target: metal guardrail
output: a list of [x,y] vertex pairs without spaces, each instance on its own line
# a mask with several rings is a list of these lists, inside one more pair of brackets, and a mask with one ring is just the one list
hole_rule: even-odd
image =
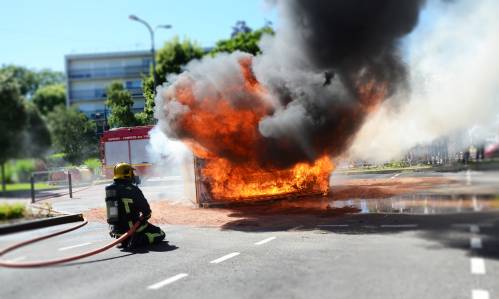
[[[90,177],[84,177],[75,169],[66,169],[62,168],[48,171],[43,171],[33,172],[30,178],[30,188],[31,202],[33,203],[37,201],[53,197],[59,197],[69,195],[69,198],[73,198],[73,191],[74,187],[83,187],[92,186],[94,179],[93,175]],[[36,182],[42,182],[54,187],[53,188],[37,190],[36,187]]]

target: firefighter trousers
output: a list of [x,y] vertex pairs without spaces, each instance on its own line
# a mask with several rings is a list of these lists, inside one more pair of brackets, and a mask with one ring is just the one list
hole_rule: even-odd
[[134,236],[132,236],[132,243],[136,241],[135,246],[143,246],[148,245],[157,244],[164,240],[166,234],[160,228],[149,223],[145,221],[145,224],[141,225],[137,230]]
[[[166,234],[158,227],[153,225],[148,222],[146,222],[139,227],[134,234],[124,245],[127,247],[139,247],[148,245],[157,244],[164,240]],[[111,231],[110,235],[115,238],[119,238],[119,237],[124,234]]]

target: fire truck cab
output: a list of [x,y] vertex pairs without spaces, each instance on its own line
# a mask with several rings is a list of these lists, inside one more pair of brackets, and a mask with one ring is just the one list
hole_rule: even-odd
[[104,132],[100,139],[100,151],[102,166],[102,172],[106,178],[113,178],[113,168],[116,163],[123,162],[130,163],[136,170],[136,174],[142,176],[146,175],[147,171],[151,166],[151,162],[146,150],[149,140],[149,132],[154,126],[138,126],[136,127],[128,127],[112,129]]

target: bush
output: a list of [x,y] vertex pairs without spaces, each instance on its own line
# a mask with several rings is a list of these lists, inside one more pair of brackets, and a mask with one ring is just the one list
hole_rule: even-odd
[[[13,166],[10,164],[12,163],[5,163],[4,168],[5,166],[5,171],[4,176],[5,174],[5,181],[7,184],[12,183],[13,183],[13,175],[14,177]],[[0,178],[1,180],[1,176]]]
[[63,153],[55,153],[57,154],[53,154],[46,158],[47,162],[47,167],[50,168],[54,168],[68,166],[69,164],[65,159],[65,154]]
[[0,204],[0,221],[3,220],[7,220],[12,219],[19,218],[23,217],[25,210],[25,205],[23,204]]
[[31,159],[25,159],[21,160],[16,160],[14,163],[15,180],[18,182],[26,182],[30,180],[31,173],[36,169],[35,165],[35,161]]
[[5,175],[7,183],[22,182],[28,182],[30,178],[32,172],[36,170],[36,165],[35,160],[31,159],[22,159],[20,160],[11,160],[5,164]]
[[84,161],[84,165],[86,166],[91,170],[94,175],[98,175],[101,173],[101,169],[102,165],[100,160],[95,158],[91,158],[93,159],[88,159]]

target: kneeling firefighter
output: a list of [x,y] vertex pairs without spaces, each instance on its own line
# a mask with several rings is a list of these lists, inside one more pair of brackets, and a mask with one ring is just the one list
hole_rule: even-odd
[[134,174],[134,169],[129,163],[117,163],[114,168],[114,183],[106,187],[107,222],[110,224],[110,233],[111,237],[118,238],[124,234],[138,221],[142,221],[142,225],[136,230],[135,234],[124,243],[121,247],[129,249],[152,244],[160,243],[165,237],[165,233],[159,228],[147,222],[151,215],[151,210],[149,205],[141,190],[135,184],[138,179]]

